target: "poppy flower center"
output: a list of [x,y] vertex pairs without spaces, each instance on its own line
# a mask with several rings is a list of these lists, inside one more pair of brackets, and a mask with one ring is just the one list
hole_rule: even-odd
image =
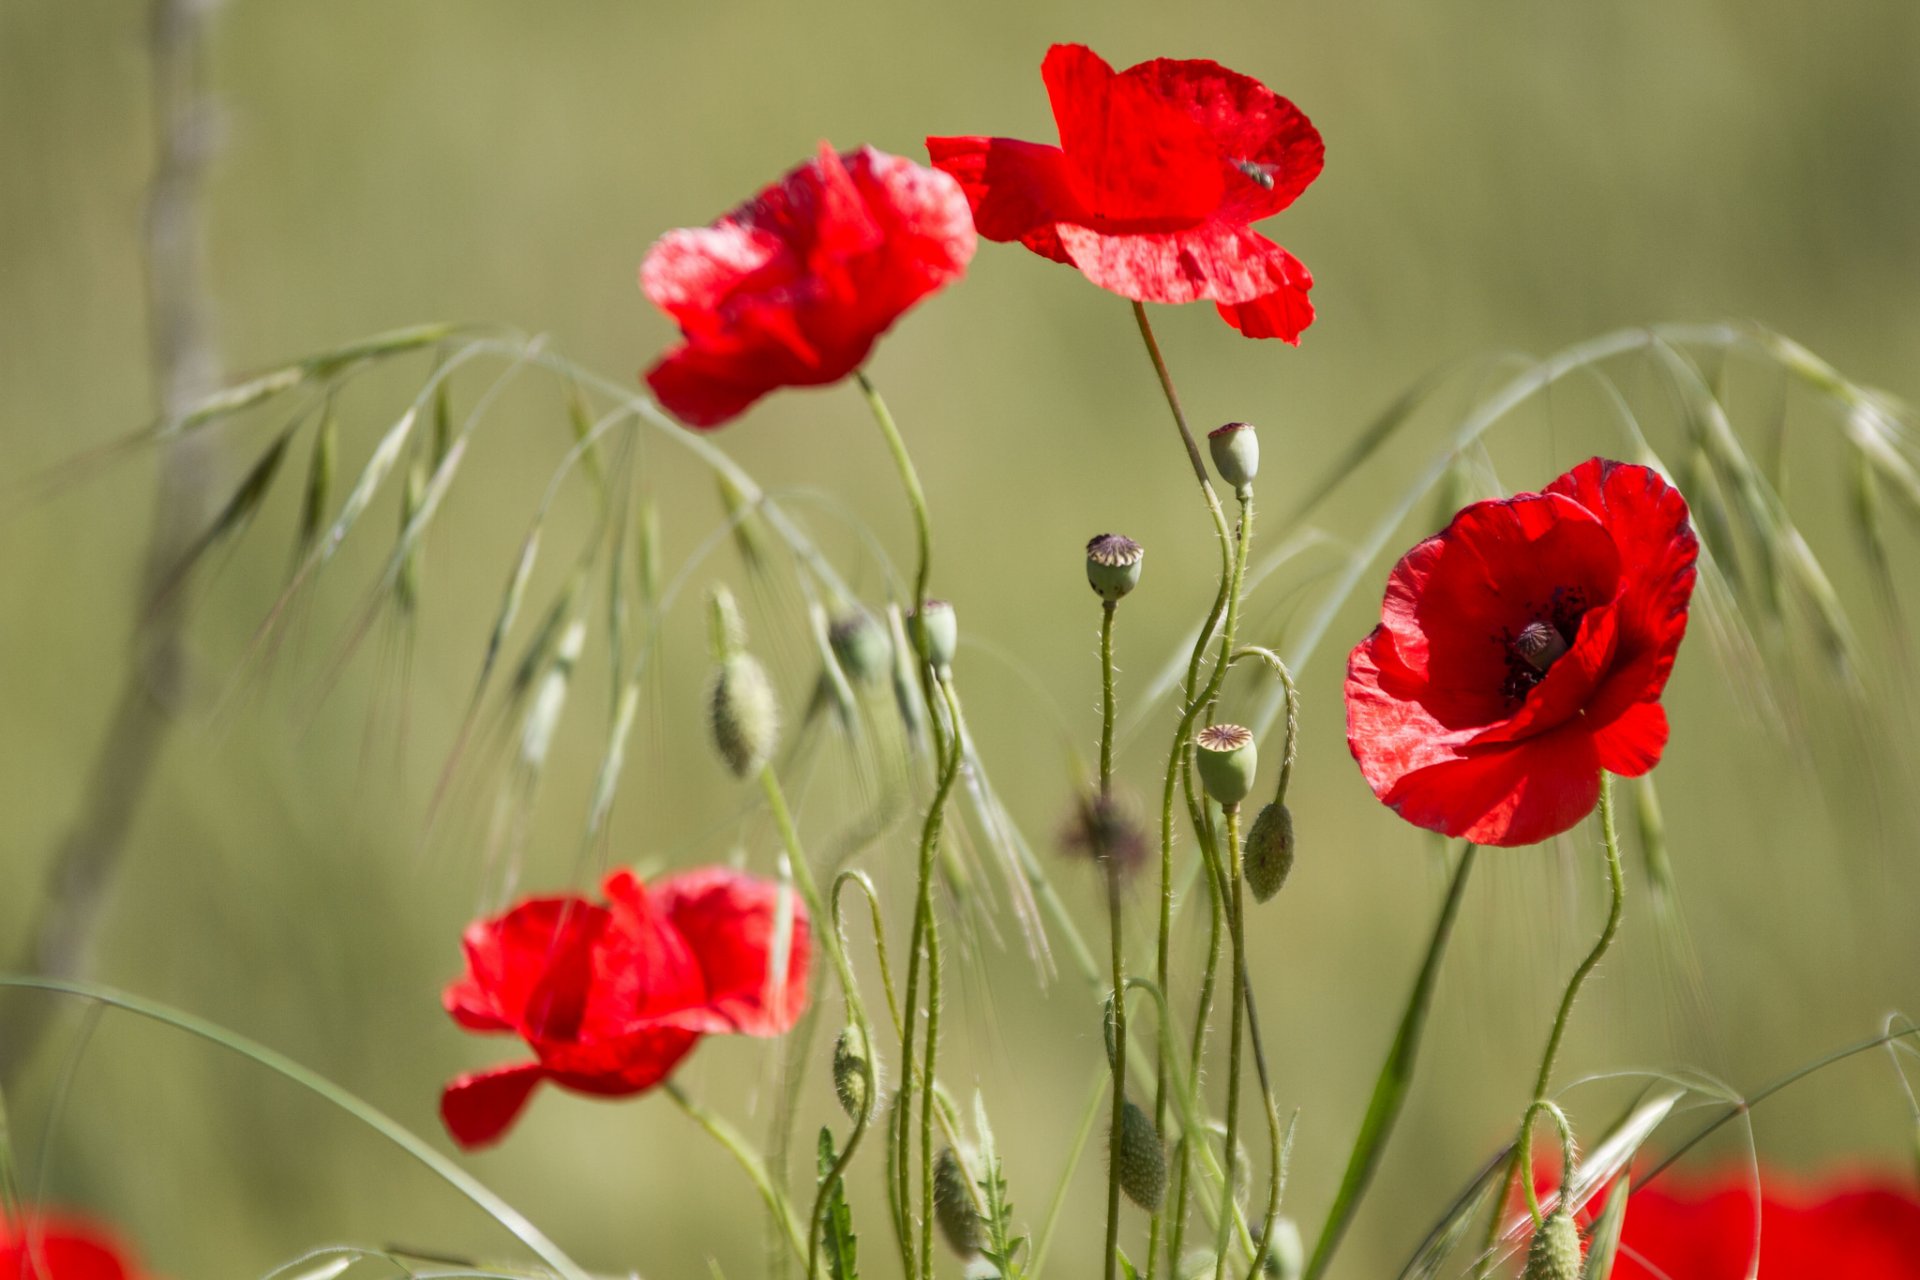
[[1534,617],[1516,632],[1509,631],[1497,638],[1505,650],[1507,673],[1502,692],[1510,701],[1519,702],[1544,678],[1551,667],[1569,651],[1573,638],[1578,635],[1581,620],[1587,610],[1586,593],[1578,589],[1556,588],[1546,605],[1532,610]]

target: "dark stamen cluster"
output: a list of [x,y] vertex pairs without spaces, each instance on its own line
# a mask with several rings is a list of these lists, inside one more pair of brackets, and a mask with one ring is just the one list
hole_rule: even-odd
[[1502,648],[1507,670],[1500,692],[1511,703],[1519,703],[1544,678],[1549,668],[1570,648],[1588,604],[1585,591],[1578,588],[1556,587],[1546,602],[1529,606],[1528,611],[1532,619],[1517,631],[1503,630],[1495,639]]

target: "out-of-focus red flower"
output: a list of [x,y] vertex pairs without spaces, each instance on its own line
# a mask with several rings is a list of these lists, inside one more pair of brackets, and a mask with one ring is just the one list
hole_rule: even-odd
[[0,1218],[0,1280],[136,1280],[141,1275],[128,1252],[110,1233],[96,1224],[76,1217],[61,1215],[37,1215],[24,1222],[8,1222]]
[[1051,47],[1041,69],[1061,138],[1059,148],[1000,137],[929,137],[927,143],[934,164],[961,181],[980,233],[991,240],[1020,242],[1043,257],[1075,266],[1095,284],[1133,300],[1176,304],[1211,299],[1227,322],[1248,337],[1277,337],[1294,344],[1313,318],[1310,272],[1286,250],[1250,229],[1250,224],[1283,211],[1321,171],[1324,151],[1319,133],[1295,106],[1257,81],[1207,60],[1155,59],[1119,72],[1084,46],[1065,44]]
[[1471,505],[1401,559],[1389,577],[1380,625],[1350,654],[1346,687],[1348,745],[1375,794],[1410,823],[1482,844],[1521,845],[1539,841],[1573,827],[1596,805],[1601,770],[1638,777],[1658,763],[1669,733],[1660,698],[1685,630],[1698,550],[1683,497],[1650,468],[1595,459],[1581,464],[1539,492]]
[[499,1140],[543,1079],[582,1093],[606,1096],[634,1095],[664,1081],[704,1034],[778,1035],[789,1029],[807,1005],[811,931],[804,907],[773,883],[729,870],[712,867],[666,878],[647,888],[628,870],[616,871],[604,881],[605,904],[567,895],[527,899],[499,917],[477,921],[464,932],[467,972],[447,987],[442,1002],[460,1026],[478,1032],[511,1032],[534,1051],[535,1061],[462,1076],[444,1090],[440,1111],[449,1133],[470,1150]]
[[1764,1178],[1757,1214],[1750,1174],[1738,1169],[1695,1183],[1662,1179],[1633,1193],[1628,1203],[1613,1280],[1748,1280],[1757,1261],[1757,1280],[1920,1280],[1920,1200],[1911,1189],[1865,1179],[1833,1180],[1801,1186],[1771,1173]]
[[674,230],[655,243],[640,269],[640,284],[647,297],[678,323],[685,339],[650,368],[645,379],[662,404],[684,422],[702,428],[723,425],[772,389],[832,383],[850,374],[865,360],[876,339],[916,302],[960,276],[975,250],[976,236],[965,198],[954,181],[942,173],[867,147],[840,156],[823,144],[818,155],[708,227]]

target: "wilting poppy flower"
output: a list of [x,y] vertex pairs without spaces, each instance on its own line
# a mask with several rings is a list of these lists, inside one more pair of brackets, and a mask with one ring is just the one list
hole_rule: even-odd
[[566,895],[525,900],[501,916],[472,923],[463,937],[468,971],[444,992],[444,1005],[461,1026],[480,1032],[512,1032],[528,1042],[536,1061],[461,1076],[442,1093],[441,1117],[458,1143],[472,1150],[500,1138],[542,1080],[595,1096],[638,1094],[664,1081],[704,1034],[735,1032],[767,1037],[788,1031],[807,1003],[810,950],[809,923],[803,906],[768,881],[716,867],[669,877],[648,888],[626,869],[604,881],[605,904]]
[[1519,845],[1540,841],[1576,825],[1596,804],[1601,770],[1637,777],[1658,763],[1669,727],[1659,700],[1684,633],[1698,550],[1683,497],[1650,468],[1595,459],[1578,466],[1542,491],[1468,506],[1445,530],[1408,551],[1389,576],[1380,625],[1351,652],[1346,683],[1348,743],[1374,793],[1410,823],[1482,844]]
[[849,375],[865,360],[876,339],[916,302],[963,274],[977,241],[965,198],[950,177],[868,147],[841,156],[824,144],[816,157],[708,227],[674,230],[655,243],[639,271],[642,291],[679,324],[685,340],[652,366],[645,379],[662,404],[689,426],[718,427],[776,388],[828,384]]
[[7,1280],[135,1280],[140,1275],[128,1253],[113,1236],[98,1225],[73,1216],[38,1215],[25,1222],[10,1223],[0,1218],[0,1278]]
[[1075,266],[1093,283],[1135,301],[1177,304],[1211,299],[1227,322],[1249,337],[1277,337],[1294,344],[1313,318],[1308,269],[1287,251],[1250,229],[1250,224],[1285,210],[1322,170],[1323,146],[1319,133],[1295,106],[1257,81],[1207,60],[1154,59],[1119,72],[1083,45],[1054,45],[1041,68],[1060,136],[1059,148],[1001,137],[928,137],[933,164],[958,179],[972,205],[978,232],[992,241],[1018,241],[1043,257]]
[[1765,1176],[1757,1214],[1750,1173],[1733,1170],[1700,1183],[1658,1181],[1633,1193],[1627,1206],[1613,1280],[1789,1280],[1920,1280],[1920,1198],[1910,1189],[1883,1182],[1860,1180],[1801,1186],[1773,1175]]

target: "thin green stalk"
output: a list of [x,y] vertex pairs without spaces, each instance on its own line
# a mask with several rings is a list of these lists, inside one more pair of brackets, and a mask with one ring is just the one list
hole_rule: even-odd
[[932,547],[931,521],[924,492],[904,440],[885,402],[865,371],[856,371],[855,378],[885,439],[911,506],[916,528],[917,546],[917,563],[912,607],[917,608],[926,598],[930,575]]
[[[1246,998],[1246,980],[1244,930],[1244,883],[1240,834],[1240,806],[1236,803],[1223,807],[1226,828],[1229,925],[1232,954],[1232,998],[1228,1055],[1228,1086],[1225,1124],[1226,1196],[1234,1199],[1239,1159],[1238,1129]],[[1224,1280],[1229,1236],[1224,1218],[1216,1234],[1215,1280]]]
[[682,1111],[731,1154],[753,1183],[783,1231],[797,1259],[803,1263],[807,1262],[808,1252],[791,1206],[774,1184],[763,1162],[743,1137],[724,1120],[688,1096],[678,1084],[670,1082],[663,1086],[664,1090]]
[[[1113,1040],[1112,1082],[1109,1145],[1107,1214],[1103,1276],[1113,1280],[1117,1275],[1118,1242],[1121,1194],[1119,1153],[1123,1139],[1126,1097],[1127,1042],[1126,978],[1124,958],[1121,872],[1115,850],[1095,849],[1104,862],[1107,884],[1111,961]],[[1099,792],[1102,803],[1110,799],[1112,787],[1112,760],[1115,717],[1113,635],[1116,601],[1109,599],[1103,603],[1100,647],[1103,689]]]
[[[1546,1101],[1556,1061],[1575,1001],[1584,983],[1609,950],[1619,930],[1624,910],[1625,886],[1612,797],[1611,775],[1602,771],[1599,804],[1603,840],[1606,848],[1611,899],[1608,917],[1593,948],[1575,970],[1560,1001],[1534,1084],[1532,1103]],[[1529,1142],[1535,1109],[1530,1105],[1501,1183],[1501,1192],[1494,1200],[1477,1276],[1485,1276],[1490,1269],[1501,1228],[1503,1210],[1526,1163],[1530,1160]]]
[[1408,1091],[1440,969],[1478,848],[1470,843],[1464,846],[1419,972],[1373,1090],[1336,1197],[1326,1219],[1305,1274],[1305,1280],[1318,1280],[1326,1271],[1371,1182]]

